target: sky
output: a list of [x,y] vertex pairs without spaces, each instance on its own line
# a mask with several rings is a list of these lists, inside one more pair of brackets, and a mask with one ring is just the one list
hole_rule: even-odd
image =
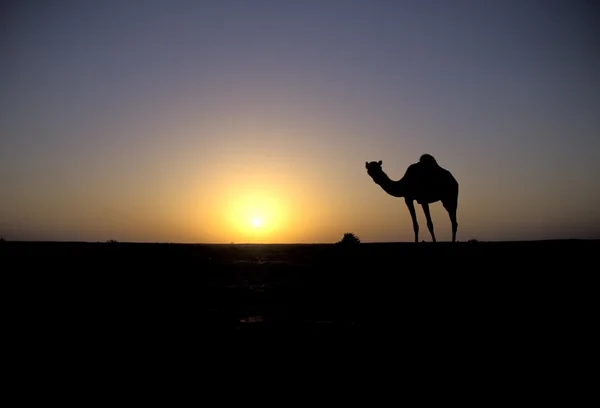
[[[389,196],[366,174],[365,162],[383,160],[383,170],[395,181],[424,153],[430,154],[459,181],[458,241],[473,239],[493,241],[600,237],[600,7],[592,1],[558,0],[319,0],[277,1],[107,0],[1,1],[0,6],[0,235],[8,240],[94,241],[215,243],[326,243],[339,241],[345,232],[353,232],[364,242],[413,241],[412,223],[403,199]],[[439,202],[430,206],[438,242],[452,240],[449,216]],[[422,209],[416,206],[422,239],[430,241]]]

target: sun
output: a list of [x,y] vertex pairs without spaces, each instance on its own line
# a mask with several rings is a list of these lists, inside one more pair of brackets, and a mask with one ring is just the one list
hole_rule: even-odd
[[227,225],[223,227],[228,231],[228,241],[253,243],[254,242],[266,242],[280,239],[279,236],[285,228],[288,219],[287,208],[287,202],[278,195],[269,191],[244,191],[242,190],[231,196],[229,203],[223,205],[223,211]]

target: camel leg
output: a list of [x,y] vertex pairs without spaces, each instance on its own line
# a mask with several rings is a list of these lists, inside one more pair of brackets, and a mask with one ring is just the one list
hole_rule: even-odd
[[449,206],[444,205],[449,215],[451,221],[452,227],[452,242],[455,242],[458,224],[457,221],[457,215],[456,217],[457,207],[454,205],[447,205]]
[[418,236],[419,228],[417,220],[416,213],[413,200],[405,199],[405,202],[407,206],[410,213],[413,225],[414,234],[415,238],[415,243],[418,243]]
[[455,242],[457,230],[458,225],[456,215],[456,207],[455,207],[449,211],[449,214],[452,226],[452,242]]
[[427,226],[432,238],[433,242],[436,242],[436,240],[434,232],[434,228],[430,213],[430,211],[428,203],[423,203],[422,206],[425,216],[426,216]]

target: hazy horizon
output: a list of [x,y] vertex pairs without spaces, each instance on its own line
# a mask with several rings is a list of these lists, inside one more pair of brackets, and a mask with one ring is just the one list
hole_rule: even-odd
[[[283,243],[273,242],[266,243],[256,242],[182,242],[156,241],[120,241],[116,240],[96,241],[74,240],[43,240],[39,241],[35,240],[6,240],[6,242],[19,243],[46,243],[69,244],[106,244],[110,245],[119,244],[150,244],[173,245],[214,245],[225,246],[229,245],[246,246],[259,246],[263,245],[274,246],[280,245],[285,246],[297,246],[328,245],[337,246],[337,242],[287,242]],[[549,239],[527,240],[510,240],[506,241],[500,240],[489,240],[487,241],[475,240],[479,243],[505,243],[516,244],[529,242],[533,243],[540,242],[554,242],[571,241],[594,242],[600,240],[593,238],[586,239],[576,238],[565,238],[559,239],[547,238]],[[414,241],[361,241],[360,244],[388,245],[403,244],[410,244],[421,245],[415,244]],[[438,243],[453,244],[451,241],[437,241],[434,245]],[[456,243],[466,243],[473,244],[466,239],[462,241],[457,240]],[[426,243],[431,243],[431,240],[425,240]]]
[[[351,231],[364,242],[412,242],[412,223],[403,199],[389,197],[366,173],[365,161],[383,160],[383,170],[395,181],[424,153],[429,153],[460,182],[457,240],[504,241],[600,238],[600,6],[588,1],[534,0],[479,1],[407,0],[203,1],[181,0],[116,1],[3,1],[0,10],[0,236],[7,240],[36,241],[231,243],[334,243]],[[439,202],[430,206],[438,241],[451,241],[449,217]],[[416,205],[421,240],[431,241],[421,207]]]

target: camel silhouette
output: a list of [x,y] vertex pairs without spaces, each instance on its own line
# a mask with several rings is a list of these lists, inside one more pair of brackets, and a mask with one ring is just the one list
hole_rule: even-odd
[[409,166],[404,176],[398,181],[391,180],[382,169],[382,161],[365,162],[367,172],[374,182],[380,186],[385,192],[394,197],[404,197],[412,219],[415,241],[418,242],[419,227],[414,206],[414,199],[422,206],[433,242],[436,242],[433,224],[430,213],[429,204],[441,201],[449,215],[452,226],[452,242],[455,242],[458,225],[456,215],[458,200],[458,183],[450,172],[438,165],[434,157],[428,154],[423,154],[418,162]]

